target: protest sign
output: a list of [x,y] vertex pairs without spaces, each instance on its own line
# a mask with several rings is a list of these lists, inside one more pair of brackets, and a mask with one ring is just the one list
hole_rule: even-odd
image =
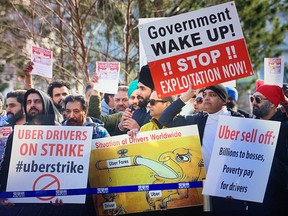
[[[67,127],[59,126],[38,126],[16,125],[14,130],[13,143],[7,185],[7,191],[22,191],[45,190],[56,190],[60,191],[64,189],[86,188],[87,186],[89,160],[90,156],[92,137],[92,127],[71,126]],[[54,201],[58,197],[48,196],[40,197],[13,198],[10,202],[17,203],[40,203]],[[65,203],[85,203],[85,195],[79,195],[75,196],[64,196],[60,198]]]
[[264,58],[264,83],[267,84],[272,84],[280,86],[282,89],[283,84],[284,72],[284,58],[282,57],[278,57],[280,58]]
[[0,165],[1,167],[1,163],[3,159],[6,145],[6,142],[8,137],[11,133],[12,132],[12,128],[11,126],[7,126],[5,127],[0,127]]
[[[142,41],[140,36],[139,39],[139,67],[141,68],[142,66],[147,65],[147,56],[145,55],[144,46],[144,45]],[[158,17],[156,18],[139,18],[138,25],[140,25],[145,23],[152,22],[158,20],[166,18],[164,17]]]
[[111,94],[116,94],[118,90],[119,77],[120,71],[120,62],[96,62],[96,72],[98,73],[99,79],[97,83],[94,83],[94,89],[96,89],[98,91]]
[[52,78],[53,60],[53,52],[51,51],[40,47],[32,46],[32,49],[31,60],[34,64],[33,67],[33,71],[32,69],[31,74],[37,75],[49,78]]
[[223,197],[231,196],[235,199],[257,202],[262,202],[263,200],[269,175],[274,154],[278,137],[280,125],[280,122],[253,119],[239,118],[233,118],[225,116],[221,116],[219,120],[217,131],[212,154],[202,194]]
[[210,85],[212,85],[253,75],[252,67],[234,1],[227,3],[178,15],[161,20],[139,25],[140,36],[143,43],[149,66],[158,96],[162,98],[167,96],[181,93],[187,91],[190,82],[195,90]]
[[[205,171],[202,156],[199,136],[197,126],[193,125],[170,129],[164,129],[138,133],[136,138],[132,138],[127,135],[116,136],[93,140],[90,161],[89,180],[91,187],[103,188],[104,192],[116,186],[121,186],[125,189],[132,185],[136,185],[139,191],[126,193],[106,193],[95,195],[94,200],[98,215],[110,215],[118,213],[132,213],[177,208],[188,206],[203,205],[202,187],[202,179],[205,178]],[[165,190],[165,185],[173,183],[177,185],[176,189]],[[201,185],[189,189],[189,185],[200,181]],[[149,185],[152,187],[155,189],[149,189]],[[134,204],[137,199],[137,205]]]

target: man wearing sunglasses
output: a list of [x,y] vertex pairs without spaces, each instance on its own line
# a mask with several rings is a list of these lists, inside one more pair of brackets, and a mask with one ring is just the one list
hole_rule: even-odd
[[197,95],[194,96],[195,98],[193,102],[194,108],[194,112],[195,114],[201,112],[205,110],[203,102],[203,96],[204,88],[202,89],[200,89],[197,94]]
[[254,116],[258,119],[268,120],[273,121],[277,121],[281,122],[281,124],[273,160],[269,177],[264,198],[263,203],[249,203],[249,208],[253,216],[254,215],[287,215],[288,213],[287,203],[288,197],[287,185],[288,181],[288,117],[279,108],[279,104],[285,103],[286,101],[283,91],[280,86],[274,85],[263,84],[255,90],[254,94],[249,98],[252,104]]
[[[173,102],[173,98],[172,96],[168,96],[168,97],[162,99],[158,98],[156,91],[153,91],[148,102],[147,107],[149,108],[151,117],[152,117],[149,122],[145,124],[140,128],[140,131],[147,131],[156,130],[164,128],[158,121],[159,118],[162,112]],[[129,135],[133,137],[135,137],[139,130],[138,128],[136,128],[129,131],[128,134]]]

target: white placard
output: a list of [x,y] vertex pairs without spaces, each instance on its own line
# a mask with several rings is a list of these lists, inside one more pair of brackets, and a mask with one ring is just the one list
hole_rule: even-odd
[[49,78],[52,78],[53,56],[53,52],[51,51],[40,47],[32,46],[31,60],[34,64],[33,67],[33,71],[32,69],[31,74],[37,75]]
[[[7,191],[26,191],[49,190],[58,190],[67,189],[86,188],[87,184],[89,163],[92,139],[92,127],[70,126],[40,126],[16,125],[14,130],[13,143],[9,171],[7,186]],[[86,195],[76,195],[74,196],[49,197],[14,198],[10,201],[14,203],[43,203],[53,201],[57,198],[62,199],[63,203],[85,203],[85,199]]]
[[97,91],[111,94],[115,94],[118,92],[118,88],[120,69],[120,62],[96,62],[96,73],[98,73],[99,79],[97,83],[94,83],[94,89],[98,90]]
[[235,199],[257,202],[262,202],[263,200],[269,175],[274,154],[278,137],[280,125],[280,122],[273,121],[231,117],[227,116],[221,116],[219,120],[217,131],[212,154],[203,190],[203,194],[208,195],[223,197],[231,196]]
[[272,84],[280,86],[282,89],[283,84],[284,72],[284,57],[281,57],[277,58],[264,58],[264,83],[267,84]]

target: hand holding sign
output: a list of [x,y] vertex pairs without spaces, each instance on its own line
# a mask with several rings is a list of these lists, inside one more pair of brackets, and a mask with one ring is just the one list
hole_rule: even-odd
[[5,198],[0,198],[0,205],[8,208],[14,206],[15,204],[11,202],[7,199]]

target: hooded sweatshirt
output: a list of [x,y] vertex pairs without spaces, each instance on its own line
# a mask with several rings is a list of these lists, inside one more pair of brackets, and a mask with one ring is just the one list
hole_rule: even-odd
[[[63,120],[63,118],[57,109],[53,104],[48,95],[44,92],[40,90],[32,89],[30,89],[25,93],[24,98],[24,111],[26,115],[26,120],[27,124],[53,125],[60,125]],[[41,97],[43,104],[43,110],[42,114],[40,114],[32,118],[27,115],[26,105],[27,99],[27,97],[32,93],[37,93]]]

